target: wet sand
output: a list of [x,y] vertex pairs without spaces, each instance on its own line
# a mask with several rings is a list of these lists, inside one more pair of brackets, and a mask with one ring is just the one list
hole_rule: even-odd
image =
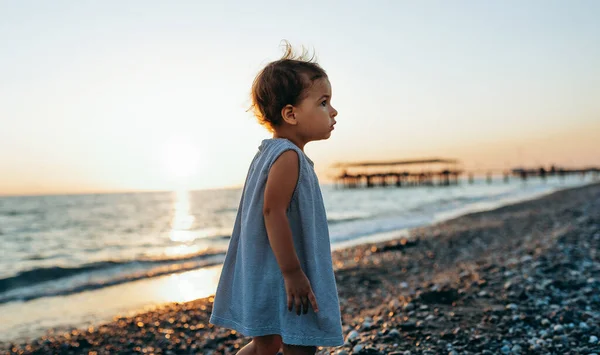
[[[333,252],[346,344],[340,347],[319,349],[319,354],[494,354],[500,353],[579,354],[600,353],[600,207],[600,183],[562,191],[534,200],[503,207],[492,211],[471,214],[428,227],[412,230],[409,237],[381,243],[367,244]],[[3,344],[5,351],[11,354],[233,354],[251,340],[224,328],[216,328],[208,323],[212,302],[210,297],[185,303],[173,303],[136,316],[116,319],[112,322],[85,330],[74,330],[69,333],[51,333],[28,344]]]

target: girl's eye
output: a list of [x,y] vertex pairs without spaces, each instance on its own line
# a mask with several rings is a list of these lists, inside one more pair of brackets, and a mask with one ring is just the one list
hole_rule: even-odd
[[326,106],[326,102],[328,101],[324,100],[321,104],[322,106]]

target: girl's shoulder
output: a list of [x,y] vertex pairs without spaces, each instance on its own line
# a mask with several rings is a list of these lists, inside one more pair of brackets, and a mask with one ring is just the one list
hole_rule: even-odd
[[275,162],[280,155],[289,150],[294,150],[298,155],[300,162],[300,167],[304,166],[303,162],[308,163],[308,167],[313,168],[314,164],[313,162],[302,150],[289,140],[284,138],[272,138],[268,139],[264,139],[259,147],[259,154],[264,154],[266,159],[270,162],[269,167]]

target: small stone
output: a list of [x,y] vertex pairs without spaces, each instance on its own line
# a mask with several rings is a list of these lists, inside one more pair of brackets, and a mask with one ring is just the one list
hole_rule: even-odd
[[404,305],[403,309],[406,311],[410,311],[415,309],[415,305],[412,303],[406,303],[408,304]]
[[409,283],[403,282],[400,283],[400,288],[404,289],[408,288],[409,285],[407,284]]
[[432,314],[428,315],[425,319],[426,321],[430,321],[435,319],[437,318],[433,315]]
[[512,352],[516,353],[520,353],[522,350],[521,346],[517,345],[514,345],[511,350]]
[[358,345],[354,346],[353,350],[353,354],[357,354],[359,353],[363,350],[364,346],[361,344],[356,344]]
[[598,337],[592,335],[591,337],[590,335],[589,342],[589,343],[594,344],[598,343]]
[[550,325],[550,321],[549,320],[544,318],[541,322],[541,325],[545,326],[549,326]]
[[400,303],[397,299],[393,299],[393,300],[389,302],[388,306],[389,308],[394,310],[400,307],[401,304]]
[[394,328],[395,329],[393,329],[387,334],[390,336],[400,337],[401,335],[401,334],[398,330]]
[[532,256],[528,255],[526,255],[521,258],[521,263],[525,263],[530,261],[532,260]]
[[560,325],[555,325],[553,329],[555,333],[556,332],[560,332],[564,331],[564,327],[563,326],[559,324]]
[[411,330],[416,328],[417,327],[417,323],[414,321],[408,321],[400,325],[400,328],[404,330]]
[[347,335],[346,340],[347,341],[349,341],[350,342],[358,338],[361,335],[355,330],[353,330]]
[[337,355],[349,355],[347,351],[342,349],[343,350],[339,350],[336,354]]
[[369,330],[371,327],[372,325],[373,324],[367,321],[365,321],[362,325],[362,329],[365,330]]
[[512,303],[505,306],[507,307],[504,307],[508,310],[517,310],[518,308],[518,306],[516,304]]
[[451,350],[453,351],[450,351],[448,355],[459,355],[459,353],[455,350]]
[[510,353],[511,349],[508,345],[504,345],[501,349],[501,351],[503,354],[507,354]]
[[581,330],[585,331],[589,330],[589,327],[587,323],[585,322],[580,322],[579,327]]

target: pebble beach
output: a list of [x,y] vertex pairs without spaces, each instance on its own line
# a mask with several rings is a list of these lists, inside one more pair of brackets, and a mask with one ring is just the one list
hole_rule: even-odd
[[[393,354],[600,354],[600,184],[596,183],[553,193],[540,198],[503,207],[495,210],[470,214],[430,226],[412,230],[409,236],[386,242],[362,245],[332,252],[344,327],[345,345],[334,348],[319,348],[318,354]],[[0,344],[0,352],[10,354],[234,354],[250,340],[231,330],[212,326],[208,322],[211,312],[212,296],[185,303],[166,304],[148,312],[129,317],[117,318],[112,322],[85,329],[74,329],[69,332],[53,332],[24,344]]]

